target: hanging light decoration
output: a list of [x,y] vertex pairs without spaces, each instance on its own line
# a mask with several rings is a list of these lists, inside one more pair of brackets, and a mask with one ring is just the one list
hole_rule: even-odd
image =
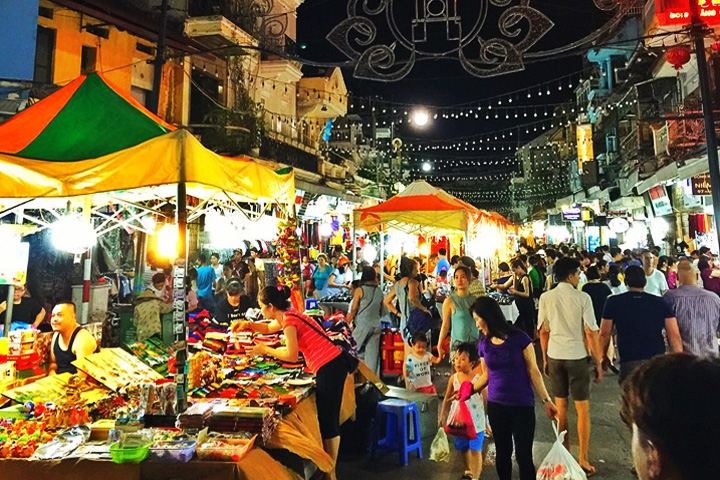
[[75,254],[80,254],[85,252],[93,246],[94,246],[97,240],[97,235],[91,223],[82,220],[79,216],[73,215],[67,215],[51,225],[53,245],[59,250]]
[[685,64],[686,64],[690,61],[691,57],[690,48],[683,46],[677,46],[669,49],[666,53],[666,58],[669,63],[679,72]]

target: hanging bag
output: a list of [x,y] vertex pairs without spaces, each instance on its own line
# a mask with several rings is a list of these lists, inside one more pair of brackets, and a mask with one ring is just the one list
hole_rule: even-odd
[[556,441],[538,469],[536,476],[536,480],[587,480],[587,476],[578,463],[564,446],[563,442],[566,432],[559,433],[555,420],[552,423],[556,437]]
[[323,337],[330,343],[340,349],[342,353],[347,357],[349,374],[355,373],[358,369],[360,360],[357,351],[357,345],[347,325],[344,321],[336,323],[333,328],[339,331],[328,332],[323,330],[318,326],[313,325],[300,315],[290,314],[299,319]]
[[406,338],[410,339],[418,332],[426,332],[432,328],[432,316],[424,311],[417,308],[414,308],[408,312],[410,307],[409,302],[409,284],[410,278],[405,287],[406,298],[405,300],[406,308],[405,312],[408,317],[404,331]]
[[472,440],[477,439],[477,434],[472,416],[466,402],[472,394],[473,386],[471,382],[462,382],[459,392],[459,399],[452,403],[446,424],[444,429],[446,433],[461,438]]
[[430,460],[437,462],[450,462],[450,453],[448,437],[444,430],[440,427],[431,445],[430,454]]

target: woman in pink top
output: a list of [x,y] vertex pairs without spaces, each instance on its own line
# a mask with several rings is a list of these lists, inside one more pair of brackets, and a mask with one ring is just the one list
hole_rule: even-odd
[[[350,370],[350,365],[347,357],[325,334],[321,327],[313,320],[307,316],[290,311],[290,291],[285,287],[266,287],[259,292],[258,301],[264,318],[270,320],[270,323],[256,323],[244,321],[233,324],[232,330],[250,329],[256,332],[266,334],[276,333],[282,330],[285,336],[286,344],[285,348],[271,348],[263,344],[256,344],[251,354],[259,356],[271,356],[285,362],[296,363],[301,352],[308,368],[316,377],[316,401],[320,428],[324,449],[336,462],[340,441],[340,412],[345,381]],[[334,468],[328,475],[331,480],[336,480]]]

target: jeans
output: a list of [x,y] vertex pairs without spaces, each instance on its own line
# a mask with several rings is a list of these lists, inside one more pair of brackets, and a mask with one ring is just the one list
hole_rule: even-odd
[[499,480],[512,480],[512,464],[513,442],[521,480],[534,480],[536,476],[536,471],[533,459],[533,446],[535,426],[535,416],[534,407],[516,406],[508,406],[493,402],[488,402],[488,416],[496,447],[496,468]]

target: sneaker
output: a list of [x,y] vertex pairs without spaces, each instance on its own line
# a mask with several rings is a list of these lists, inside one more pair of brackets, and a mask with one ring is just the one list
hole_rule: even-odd
[[466,472],[461,478],[460,480],[474,480],[472,475],[470,472]]

